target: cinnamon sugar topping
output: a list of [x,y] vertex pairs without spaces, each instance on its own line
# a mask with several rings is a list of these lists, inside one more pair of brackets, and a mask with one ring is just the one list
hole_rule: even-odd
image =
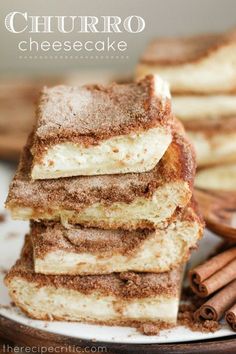
[[166,97],[162,97],[162,93],[158,96],[155,91],[155,86],[154,77],[150,75],[144,79],[136,83],[122,84],[112,84],[106,87],[99,85],[84,86],[80,87],[58,86],[51,88],[44,88],[42,93],[37,112],[37,123],[35,129],[35,134],[33,148],[33,152],[38,152],[50,145],[68,141],[82,143],[86,146],[92,144],[96,144],[101,140],[117,135],[128,134],[132,132],[142,131],[160,125],[167,125],[170,112],[170,102]]

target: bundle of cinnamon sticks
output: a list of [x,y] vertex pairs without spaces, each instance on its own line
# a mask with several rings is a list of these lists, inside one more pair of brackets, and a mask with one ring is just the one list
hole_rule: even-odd
[[235,332],[236,330],[236,247],[233,247],[213,257],[204,263],[189,271],[190,288],[198,295],[203,298],[211,296],[194,314],[194,318],[196,321],[203,320],[210,320],[219,321],[224,315],[226,321]]

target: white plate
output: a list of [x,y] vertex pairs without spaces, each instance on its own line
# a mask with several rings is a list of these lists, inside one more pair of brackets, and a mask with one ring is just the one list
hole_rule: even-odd
[[[28,229],[28,223],[12,221],[8,215],[6,222],[0,224],[0,267],[1,273],[0,278],[0,314],[10,319],[25,325],[38,329],[62,335],[88,340],[94,340],[102,342],[124,343],[137,344],[184,342],[209,339],[235,335],[223,322],[221,329],[214,333],[209,333],[193,332],[186,328],[181,326],[176,327],[175,329],[162,331],[158,336],[145,336],[137,332],[135,329],[127,327],[113,327],[63,322],[49,322],[32,320],[28,318],[15,307],[10,306],[11,301],[8,295],[7,290],[3,282],[3,271],[9,269],[14,263],[19,254],[23,242],[23,238]],[[189,266],[194,264],[205,258],[210,251],[220,242],[220,239],[206,230],[204,239],[201,241],[199,250],[193,254]],[[0,214],[4,209],[3,204],[7,194],[8,185],[12,175],[12,169],[7,165],[0,163]],[[10,307],[3,307],[1,305]]]

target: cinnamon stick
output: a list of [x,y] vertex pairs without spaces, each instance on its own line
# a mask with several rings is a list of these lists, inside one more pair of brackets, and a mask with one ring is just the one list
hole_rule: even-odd
[[236,301],[236,279],[227,285],[220,291],[200,307],[198,314],[199,315],[204,319],[207,320],[219,321],[223,316],[226,310],[228,310]]
[[202,320],[200,312],[200,308],[196,310],[193,314],[194,323],[195,322],[200,322]]
[[225,317],[225,319],[226,321],[235,332],[236,332],[236,303],[226,312]]
[[211,259],[191,270],[190,270],[189,274],[190,286],[197,295],[201,297],[205,297],[211,294],[224,286],[228,283],[236,278],[236,246],[218,255],[211,258]]

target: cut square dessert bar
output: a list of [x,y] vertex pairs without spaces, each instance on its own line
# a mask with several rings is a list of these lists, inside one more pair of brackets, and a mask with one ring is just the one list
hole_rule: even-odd
[[40,99],[36,117],[36,123],[31,150],[33,157],[31,175],[32,179],[45,179],[83,175],[94,175],[149,171],[157,164],[167,149],[172,139],[170,124],[171,119],[170,110],[170,95],[167,83],[157,76],[150,75],[138,82],[125,84],[112,84],[106,87],[99,85],[77,87],[59,86],[44,89]]
[[202,222],[195,210],[195,206],[191,203],[175,222],[170,223],[166,229],[126,231],[122,230],[105,230],[93,228],[88,228],[74,227],[66,230],[61,224],[52,222],[44,223],[32,222],[30,235],[33,246],[34,262],[34,268],[37,273],[48,274],[70,274],[74,275],[93,274],[108,274],[114,272],[136,271],[139,272],[163,272],[168,271],[187,261],[189,257],[191,249],[195,247],[202,234],[203,227]]
[[156,325],[160,328],[170,327],[176,324],[182,277],[182,269],[178,268],[168,272],[158,274],[152,273],[136,273],[130,272],[105,275],[76,276],[68,275],[43,275],[34,272],[33,267],[32,249],[29,237],[26,242],[20,258],[6,276],[5,282],[9,290],[10,295],[17,306],[31,318],[45,320],[55,320],[78,321],[108,325],[125,325],[138,327],[151,323]]
[[176,128],[172,142],[163,157],[155,167],[150,172],[114,175],[92,176],[85,176],[46,180],[31,180],[30,176],[31,156],[29,146],[25,148],[16,176],[11,184],[6,206],[11,211],[13,218],[20,219],[48,220],[61,221],[66,227],[68,223],[86,226],[113,229],[122,228],[129,230],[140,228],[151,228],[162,227],[170,222],[172,218],[177,216],[178,212],[187,205],[191,198],[195,168],[195,156],[191,146],[180,127]]
[[189,130],[188,135],[192,142],[195,148],[197,159],[197,165],[200,167],[206,167],[213,166],[218,164],[227,163],[231,163],[236,162],[236,129],[232,126],[225,124],[225,128],[221,129],[215,127],[204,129]]
[[[197,188],[209,190],[227,191],[229,192],[235,191],[236,182],[236,162],[234,163],[228,163],[222,164],[218,166],[210,166],[199,170],[196,175],[195,184]],[[234,198],[234,192],[232,194],[232,198]]]
[[190,37],[170,38],[160,38],[153,41],[148,47],[143,55],[137,68],[137,77],[143,77],[148,74],[157,74],[169,82],[172,93],[198,93],[203,94],[230,93],[235,92],[236,88],[236,30],[225,34],[213,34]]
[[219,124],[222,120],[222,125],[227,123],[229,120],[234,119],[235,122],[236,112],[236,94],[198,95],[194,94],[194,95],[189,94],[187,95],[177,95],[172,98],[172,107],[173,111],[177,118],[181,120],[184,124],[185,128],[200,127],[204,124],[209,124],[209,125],[218,127]]

